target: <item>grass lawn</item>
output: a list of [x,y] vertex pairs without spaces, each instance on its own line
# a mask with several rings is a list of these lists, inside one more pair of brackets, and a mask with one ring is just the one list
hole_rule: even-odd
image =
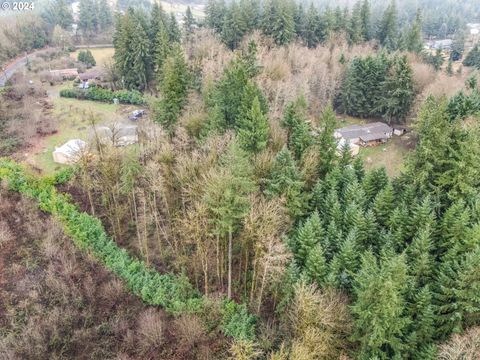
[[408,134],[401,137],[394,135],[386,144],[370,147],[361,147],[360,150],[359,157],[364,160],[365,168],[368,170],[384,166],[387,173],[391,178],[397,175],[404,169],[404,162],[407,155],[410,150],[410,137]]
[[55,97],[51,99],[54,106],[51,116],[55,118],[57,123],[57,133],[42,139],[41,150],[35,154],[33,154],[31,159],[32,163],[46,174],[51,174],[65,166],[53,162],[52,153],[56,147],[60,146],[71,139],[79,139],[87,141],[89,136],[90,130],[91,118],[93,117],[98,124],[110,123],[116,121],[125,122],[129,112],[136,108],[132,106],[118,105],[89,101]]
[[[114,52],[114,48],[91,48],[88,50],[90,50],[95,60],[96,60],[97,66],[101,66],[113,59]],[[87,49],[78,49],[74,52],[70,53],[70,57],[77,59],[78,57],[78,53],[83,50],[84,51]]]

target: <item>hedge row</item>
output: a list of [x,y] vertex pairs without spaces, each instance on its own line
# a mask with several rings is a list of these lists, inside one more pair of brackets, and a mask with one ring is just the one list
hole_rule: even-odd
[[146,103],[146,102],[142,95],[139,91],[133,90],[134,91],[122,90],[114,91],[96,86],[91,85],[88,89],[72,88],[64,89],[60,90],[60,96],[67,98],[73,98],[83,100],[89,100],[107,102],[112,102],[116,98],[123,104],[127,104],[142,105]]
[[[126,250],[121,248],[109,237],[98,219],[78,210],[67,195],[58,193],[53,185],[61,179],[53,178],[38,178],[27,174],[21,166],[10,160],[0,158],[0,180],[6,180],[10,189],[37,200],[40,208],[59,219],[66,233],[80,249],[90,252],[110,270],[122,279],[130,290],[148,304],[162,306],[168,313],[177,314],[186,312],[195,313],[200,313],[205,310],[206,300],[194,289],[185,276],[177,276],[170,274],[160,274],[143,262],[131,257]],[[223,307],[221,328],[225,335],[238,339],[253,339],[255,335],[255,317],[248,313],[245,306],[237,304],[232,301],[225,301]]]

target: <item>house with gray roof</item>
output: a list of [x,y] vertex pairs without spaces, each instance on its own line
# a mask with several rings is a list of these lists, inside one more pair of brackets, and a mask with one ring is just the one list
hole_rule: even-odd
[[365,146],[373,146],[387,141],[393,134],[393,128],[382,122],[376,122],[360,125],[356,124],[341,128],[335,130],[334,135],[336,139],[343,139],[350,144],[353,144]]

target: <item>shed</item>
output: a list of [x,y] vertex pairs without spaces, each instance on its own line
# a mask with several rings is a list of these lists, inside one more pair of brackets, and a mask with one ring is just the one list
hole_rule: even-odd
[[85,152],[87,145],[87,143],[79,139],[72,139],[67,142],[60,147],[56,147],[52,154],[54,162],[62,164],[72,164],[77,162]]

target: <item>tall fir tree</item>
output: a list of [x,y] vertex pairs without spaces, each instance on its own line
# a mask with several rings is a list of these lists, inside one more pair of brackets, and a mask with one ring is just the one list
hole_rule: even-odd
[[320,177],[324,176],[332,170],[335,165],[337,157],[337,146],[336,141],[334,137],[334,131],[337,123],[335,114],[333,110],[329,105],[324,110],[322,114],[321,121],[321,132],[318,139],[319,149],[320,152],[318,168],[318,173]]
[[176,121],[185,103],[189,85],[189,72],[185,57],[179,45],[176,45],[172,50],[164,65],[163,72],[163,77],[160,89],[162,99],[156,104],[155,115],[155,120],[160,123],[172,134]]
[[390,4],[385,11],[379,25],[377,36],[382,46],[391,51],[397,49],[398,35],[398,24],[396,3],[395,0],[392,0]]
[[293,158],[289,150],[285,146],[277,155],[274,162],[270,177],[267,181],[266,194],[270,196],[285,196],[286,206],[291,216],[296,218],[304,214],[307,200],[306,195],[304,192],[304,182]]
[[359,343],[359,357],[367,359],[389,359],[402,358],[402,353],[405,348],[403,337],[406,329],[409,324],[409,320],[405,313],[406,307],[404,295],[408,279],[404,256],[395,256],[385,258],[378,263],[371,253],[363,255],[361,268],[356,278],[354,289],[356,299],[352,307],[352,312],[355,320],[355,328],[353,339]]
[[257,96],[255,97],[251,106],[245,113],[241,115],[237,123],[237,134],[239,143],[242,148],[248,152],[256,154],[266,148],[270,131],[267,117],[262,112],[260,102]]

